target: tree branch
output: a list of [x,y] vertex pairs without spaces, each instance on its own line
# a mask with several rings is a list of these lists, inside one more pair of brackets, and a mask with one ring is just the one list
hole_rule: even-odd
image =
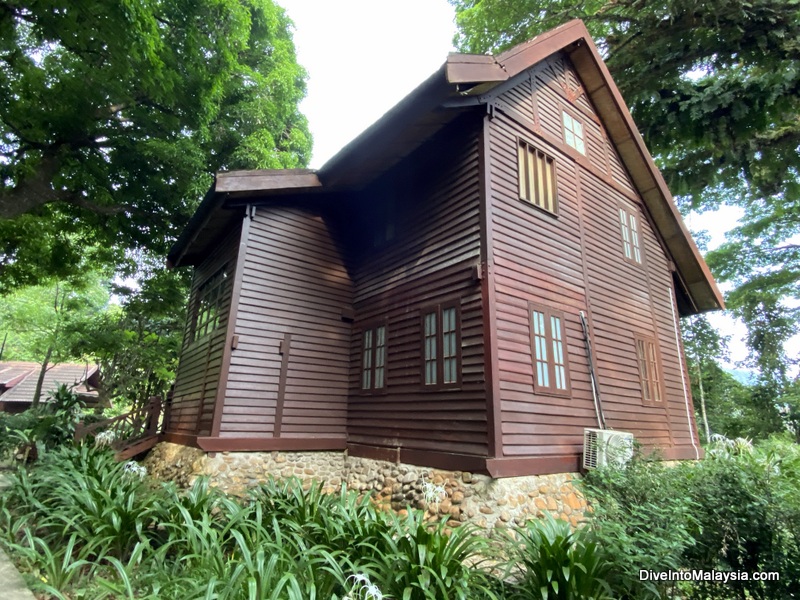
[[13,219],[44,205],[57,202],[65,202],[101,215],[111,216],[135,209],[129,205],[117,205],[109,206],[99,205],[78,193],[67,190],[56,189],[53,185],[53,180],[61,167],[60,160],[54,155],[45,155],[40,162],[36,171],[31,175],[23,179],[13,188],[0,191],[0,218],[7,219]]

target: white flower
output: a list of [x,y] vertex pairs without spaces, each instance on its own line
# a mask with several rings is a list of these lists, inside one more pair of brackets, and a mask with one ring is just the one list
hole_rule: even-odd
[[353,579],[354,581],[353,589],[351,591],[345,598],[354,600],[358,597],[363,597],[363,600],[384,600],[384,595],[375,583],[374,585],[370,580],[368,576],[362,573],[350,575],[347,580]]
[[444,486],[434,484],[430,482],[425,482],[422,487],[426,504],[437,504],[445,497],[446,493]]
[[123,470],[126,474],[139,477],[139,479],[143,479],[147,474],[147,469],[134,461],[129,461],[124,465]]
[[106,430],[99,433],[95,436],[94,442],[96,447],[103,447],[108,446],[116,440],[116,433],[112,430]]

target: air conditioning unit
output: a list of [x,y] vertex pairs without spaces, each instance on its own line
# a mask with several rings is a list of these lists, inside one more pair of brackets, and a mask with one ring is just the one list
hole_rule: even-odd
[[592,469],[608,465],[624,465],[633,457],[633,442],[634,438],[633,433],[609,430],[584,429],[584,438],[583,469]]

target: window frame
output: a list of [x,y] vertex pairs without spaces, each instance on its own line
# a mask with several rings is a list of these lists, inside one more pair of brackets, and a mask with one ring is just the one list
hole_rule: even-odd
[[[358,387],[359,393],[366,395],[370,395],[386,393],[388,385],[388,353],[389,331],[386,319],[363,324],[360,329],[361,330],[360,341],[359,380]],[[375,386],[375,376],[377,353],[376,335],[379,328],[384,328],[384,343],[383,384],[380,388]],[[370,375],[371,387],[367,388],[364,387],[365,361],[365,341],[367,332],[372,332],[372,338]]]
[[[587,149],[586,137],[585,133],[586,129],[583,121],[574,117],[573,114],[562,107],[562,118],[561,122],[562,128],[562,137],[565,144],[583,156],[588,158]],[[583,149],[582,150],[575,145],[569,143],[567,133],[569,133],[574,139],[578,139]],[[580,137],[577,135],[574,129],[574,124],[576,124],[580,127],[581,133]],[[566,118],[570,119],[573,129],[568,129]]]
[[[557,169],[557,163],[555,157],[519,136],[516,140],[517,158],[517,190],[520,201],[557,218],[559,211],[559,195]],[[552,184],[551,188],[552,196],[552,209],[548,207],[546,202],[541,204],[536,201],[536,190],[531,187],[529,179],[529,171],[527,170],[523,173],[522,166],[524,153],[525,158],[524,162],[527,166],[531,154],[538,159],[540,155],[551,172]]]
[[[532,372],[534,393],[544,395],[564,397],[571,397],[572,392],[569,362],[568,341],[566,333],[566,318],[564,312],[535,302],[529,302],[527,316],[529,330]],[[548,357],[546,361],[548,372],[548,378],[550,382],[556,382],[555,371],[556,365],[553,360],[552,349],[553,343],[551,318],[560,318],[561,328],[560,332],[561,336],[560,342],[562,347],[565,389],[556,388],[553,384],[545,386],[538,383],[536,348],[536,337],[532,320],[534,311],[543,313],[545,321],[545,343],[548,350]]]
[[[665,400],[663,374],[663,366],[661,358],[659,345],[655,338],[636,333],[634,336],[634,352],[641,390],[642,403],[645,405],[656,406],[665,406]],[[640,343],[644,349],[646,368],[646,373],[642,372],[641,358],[639,353]],[[647,398],[645,392],[647,388],[655,391],[659,398]],[[656,379],[652,379],[651,367],[655,370]],[[646,382],[649,388],[644,387]]]
[[[423,305],[420,310],[421,365],[420,372],[420,385],[425,390],[449,390],[461,388],[462,382],[462,336],[461,299],[457,298],[435,304]],[[444,337],[442,317],[444,310],[455,309],[455,339],[456,379],[450,382],[444,383],[444,351],[443,337]],[[436,314],[436,378],[436,383],[426,383],[427,368],[425,324],[426,317],[431,314]]]
[[[642,241],[642,220],[637,208],[632,209],[626,204],[619,202],[617,213],[617,223],[619,227],[622,253],[623,259],[627,262],[638,267],[644,267],[644,249]],[[631,247],[631,257],[627,256],[626,247],[629,243]],[[625,214],[625,222],[623,225],[620,212]],[[625,234],[627,229],[630,239],[626,241]],[[638,254],[639,260],[635,260]],[[632,223],[637,223],[633,227]]]
[[[229,263],[226,263],[209,276],[198,286],[195,300],[192,311],[192,319],[190,341],[192,343],[202,340],[210,336],[222,323],[222,307],[225,303],[228,281],[231,276]],[[209,297],[214,294],[213,300],[209,301]],[[200,332],[201,326],[204,330]],[[207,320],[204,315],[208,316]]]

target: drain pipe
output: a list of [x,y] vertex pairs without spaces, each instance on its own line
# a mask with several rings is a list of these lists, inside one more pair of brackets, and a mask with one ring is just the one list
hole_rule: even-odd
[[593,400],[599,429],[608,429],[603,412],[600,397],[598,384],[595,371],[593,357],[590,340],[588,327],[584,312],[580,310],[579,314],[583,331],[589,369]]

